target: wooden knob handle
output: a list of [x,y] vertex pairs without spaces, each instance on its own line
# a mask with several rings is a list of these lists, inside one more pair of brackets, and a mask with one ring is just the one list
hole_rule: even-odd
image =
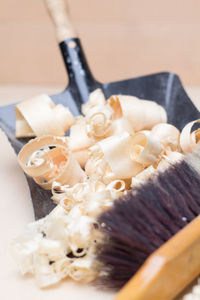
[[59,43],[69,38],[73,38],[78,36],[77,35],[74,29],[69,15],[69,11],[68,6],[66,0],[44,0],[45,5],[49,13],[49,14],[55,25],[56,32],[56,36]]

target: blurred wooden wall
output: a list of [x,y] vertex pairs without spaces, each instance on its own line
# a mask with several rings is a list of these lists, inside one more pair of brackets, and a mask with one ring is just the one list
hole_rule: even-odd
[[[200,85],[200,0],[85,0],[69,0],[72,18],[82,41],[92,70],[98,80],[106,82],[127,78],[149,73],[169,70],[179,74],[186,85]],[[42,0],[0,0],[0,83],[12,83],[64,85],[67,80],[61,57],[55,39],[53,26],[47,14]]]

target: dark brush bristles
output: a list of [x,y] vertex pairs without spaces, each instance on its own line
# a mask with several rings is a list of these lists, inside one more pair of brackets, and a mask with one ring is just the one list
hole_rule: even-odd
[[104,237],[99,249],[98,260],[103,264],[103,268],[97,281],[97,283],[109,288],[118,289],[122,287],[135,273],[141,266],[151,253],[157,249],[168,240],[176,233],[195,218],[200,212],[200,176],[196,170],[185,160],[170,167],[164,172],[162,172],[155,178],[150,179],[123,198],[116,201],[113,208],[99,216],[99,221],[101,225],[101,231]]

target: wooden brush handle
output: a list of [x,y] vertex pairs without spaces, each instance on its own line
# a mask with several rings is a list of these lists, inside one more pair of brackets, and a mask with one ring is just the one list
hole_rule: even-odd
[[69,15],[69,11],[68,6],[66,0],[44,0],[44,2],[51,18],[55,24],[56,32],[57,39],[59,43],[69,38],[73,38],[78,36],[77,35],[74,29]]
[[200,274],[200,215],[188,225],[152,254],[136,274],[121,290],[117,295],[116,300],[171,300],[182,290],[196,277]]

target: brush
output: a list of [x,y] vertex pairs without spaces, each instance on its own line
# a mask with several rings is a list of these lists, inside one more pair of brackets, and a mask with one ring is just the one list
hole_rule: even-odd
[[97,283],[101,284],[105,287],[116,289],[122,288],[116,296],[116,300],[167,300],[172,299],[192,281],[200,272],[200,216],[198,216],[200,212],[200,145],[196,151],[188,155],[180,162],[172,165],[165,170],[134,189],[125,197],[115,201],[113,208],[99,216],[100,229],[102,236],[102,240],[99,248],[98,257],[98,261],[100,262],[101,270]]

